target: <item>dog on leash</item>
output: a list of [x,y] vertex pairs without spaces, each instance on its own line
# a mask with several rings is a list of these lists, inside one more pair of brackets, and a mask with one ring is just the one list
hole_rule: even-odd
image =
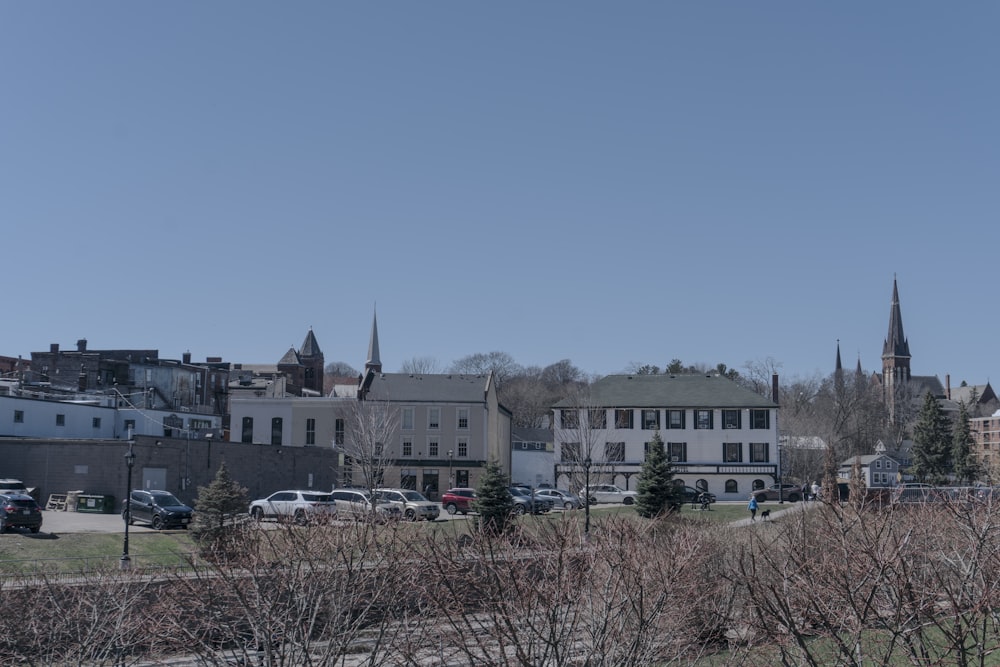
[[768,510],[764,510],[761,512],[761,516],[762,520],[769,520],[770,512],[769,508]]

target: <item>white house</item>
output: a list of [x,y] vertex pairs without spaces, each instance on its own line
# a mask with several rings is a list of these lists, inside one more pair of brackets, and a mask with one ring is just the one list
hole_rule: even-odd
[[767,487],[778,479],[777,403],[717,375],[611,375],[593,383],[586,394],[566,399],[553,406],[557,486],[577,489],[589,468],[591,483],[613,483],[633,491],[650,443],[658,431],[673,466],[675,481],[714,493],[720,499],[743,499],[754,489]]

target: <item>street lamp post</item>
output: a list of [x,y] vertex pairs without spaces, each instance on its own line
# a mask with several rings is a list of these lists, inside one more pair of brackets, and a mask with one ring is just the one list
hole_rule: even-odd
[[449,469],[449,488],[454,488],[453,471],[453,450],[449,449],[448,451]]
[[588,456],[584,461],[585,479],[585,491],[584,495],[585,511],[585,540],[589,542],[590,522],[590,498],[591,496],[589,480],[590,482],[590,468],[592,464],[592,459]]
[[120,569],[125,570],[130,569],[129,542],[129,526],[131,522],[131,507],[132,471],[135,459],[134,442],[131,437],[131,433],[129,433],[129,448],[124,456],[127,468],[127,485],[125,497],[125,508],[124,515],[125,527],[124,534],[123,553],[120,560]]

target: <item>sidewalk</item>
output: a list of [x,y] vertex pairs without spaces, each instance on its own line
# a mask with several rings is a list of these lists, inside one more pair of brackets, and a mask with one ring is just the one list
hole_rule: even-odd
[[[777,503],[760,505],[758,509],[757,516],[755,521],[751,520],[748,509],[746,512],[746,517],[732,522],[728,525],[737,526],[749,526],[761,524],[765,524],[773,520],[778,519],[791,513],[805,511],[813,505],[813,501],[802,501],[795,503],[786,502],[782,504]],[[760,513],[765,510],[770,510],[770,514],[767,518],[763,518]]]

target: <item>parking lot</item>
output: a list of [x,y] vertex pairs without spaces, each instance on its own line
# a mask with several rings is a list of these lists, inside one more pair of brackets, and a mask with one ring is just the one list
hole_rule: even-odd
[[[42,533],[59,534],[82,533],[124,533],[124,522],[119,514],[88,513],[55,511],[43,511],[43,518]],[[442,511],[437,521],[454,520],[464,520],[469,517],[459,514],[452,516]],[[147,525],[136,523],[129,527],[130,532],[144,532],[153,530]]]

